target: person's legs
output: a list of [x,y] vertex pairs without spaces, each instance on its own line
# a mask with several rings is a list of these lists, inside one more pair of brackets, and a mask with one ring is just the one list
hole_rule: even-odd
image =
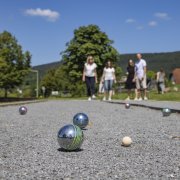
[[90,86],[91,96],[95,96],[95,77],[90,77]]
[[161,91],[161,92],[163,95],[165,88],[163,81],[161,84],[160,82],[160,86],[159,84]]
[[129,88],[127,92],[128,96],[126,100],[130,100],[131,96],[131,88],[130,90]]
[[109,100],[111,100],[112,96],[112,92],[113,80],[108,80],[108,84],[109,96]]
[[127,98],[124,100],[130,100],[131,90],[129,89],[127,89]]
[[138,91],[136,87],[134,91],[135,93],[135,99],[138,99]]
[[89,98],[90,101],[91,94],[91,90],[90,81],[90,77],[87,77],[86,75],[85,79],[87,90],[87,95]]
[[136,83],[137,95],[137,99],[135,97],[135,100],[137,100],[140,99],[141,101],[141,92],[140,94],[141,83],[139,79],[140,78],[136,78]]
[[144,95],[143,93],[144,97],[143,95],[144,99],[144,100],[148,100],[147,95],[147,84],[146,75],[141,83],[143,89]]
[[105,80],[104,83],[104,96],[103,100],[106,100],[107,95],[108,91],[108,80]]
[[142,100],[141,93],[141,89],[137,89],[138,100]]
[[159,81],[158,83],[157,81],[157,87],[158,95],[160,92]]
[[130,85],[128,81],[126,81],[125,87],[127,91],[127,98],[124,100],[129,100],[130,98]]

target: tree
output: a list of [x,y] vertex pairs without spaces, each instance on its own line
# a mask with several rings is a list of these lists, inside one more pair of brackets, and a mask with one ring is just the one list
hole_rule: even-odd
[[51,91],[56,90],[58,90],[58,85],[57,87],[56,80],[58,78],[55,78],[56,69],[51,69],[51,71],[50,69],[44,77],[41,83],[41,86],[44,86],[46,89],[46,95],[50,95]]
[[10,32],[5,31],[2,33],[0,33],[0,88],[4,88],[5,92],[5,97],[7,97],[7,90],[19,85],[22,83],[24,77],[28,72],[28,70],[30,66],[31,59],[31,55],[29,51],[27,51],[24,53],[23,53],[21,45],[19,45],[15,37],[12,36]]
[[113,45],[113,41],[109,39],[106,33],[102,32],[98,26],[94,25],[90,25],[88,26],[84,26],[80,27],[74,31],[74,36],[72,40],[68,43],[66,44],[67,48],[64,52],[60,53],[62,54],[62,59],[64,63],[63,66],[67,67],[65,68],[64,68],[66,75],[74,93],[76,91],[74,91],[78,85],[78,82],[80,86],[84,64],[88,55],[92,55],[93,56],[98,67],[97,69],[98,77],[102,76],[103,68],[107,60],[111,60],[115,64],[119,55],[115,48],[113,48],[112,43]]
[[148,70],[147,73],[147,78],[150,79],[155,79],[156,73],[154,71]]
[[98,75],[102,74],[103,66],[104,66],[106,61],[109,59],[113,62],[117,61],[118,52],[112,46],[113,41],[109,39],[106,33],[102,32],[98,26],[94,25],[90,25],[88,26],[83,26],[78,29],[75,30],[73,39],[68,43],[67,44],[67,49],[62,53],[63,57],[63,59],[68,68],[69,73],[69,77],[73,80],[72,81],[76,80],[80,80],[82,76],[82,72],[84,64],[88,55],[92,55],[94,58],[98,66]]

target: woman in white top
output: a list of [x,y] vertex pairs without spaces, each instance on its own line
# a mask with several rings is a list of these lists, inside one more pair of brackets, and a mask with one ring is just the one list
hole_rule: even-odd
[[100,81],[104,82],[104,90],[105,88],[104,96],[103,100],[107,100],[106,99],[108,92],[109,94],[108,100],[111,101],[112,93],[112,89],[113,83],[116,83],[115,70],[112,66],[112,62],[110,61],[109,60],[106,64],[106,66],[103,71],[102,80]]
[[87,90],[88,100],[91,100],[91,98],[96,98],[95,93],[95,83],[97,83],[97,74],[96,70],[97,66],[95,62],[94,64],[94,58],[92,56],[88,56],[87,59],[87,61],[84,66],[83,75],[82,80],[86,82]]

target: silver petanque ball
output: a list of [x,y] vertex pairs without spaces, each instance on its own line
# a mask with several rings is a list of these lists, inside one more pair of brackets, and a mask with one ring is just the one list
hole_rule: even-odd
[[27,112],[27,108],[25,106],[21,106],[19,109],[19,113],[22,115],[25,115]]
[[88,116],[84,113],[77,113],[73,118],[73,124],[78,126],[82,129],[86,127],[88,125],[89,121],[89,120]]
[[126,109],[129,109],[130,108],[130,104],[128,103],[126,103],[125,106]]
[[75,150],[80,149],[81,146],[83,142],[84,138],[83,131],[77,126],[70,124],[68,125],[66,125],[61,128],[58,133],[57,139],[60,146],[62,148],[66,150],[71,151]]
[[163,108],[162,110],[163,116],[169,116],[171,114],[171,110],[168,108]]

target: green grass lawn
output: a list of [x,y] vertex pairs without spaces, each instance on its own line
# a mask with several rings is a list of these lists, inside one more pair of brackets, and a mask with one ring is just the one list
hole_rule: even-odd
[[[156,90],[150,91],[148,94],[149,100],[166,101],[176,101],[180,102],[180,86],[178,86],[179,90],[179,91],[176,92],[176,91],[171,90],[171,91],[164,94],[158,94]],[[87,97],[85,96],[81,97],[50,97],[47,99],[54,100],[87,100]],[[125,92],[121,92],[123,93],[116,93],[113,97],[112,99],[121,100],[125,100],[127,97],[127,93]],[[101,94],[97,96],[97,99],[103,99],[103,94]],[[13,94],[9,94],[9,97],[15,97],[15,95]],[[0,97],[3,97],[3,93],[1,92],[2,93]]]
[[[149,101],[150,100],[165,101],[176,101],[180,102],[180,94],[179,90],[178,92],[169,92],[162,94],[158,94],[157,91],[150,91],[148,94]],[[114,100],[115,99],[125,100],[127,96],[127,94],[125,93],[119,93],[121,94],[117,94],[114,96]]]
[[149,95],[149,99],[153,100],[166,101],[179,101],[180,103],[180,92],[168,92],[164,94],[159,94],[156,92],[150,92]]
[[[157,91],[150,91],[148,94],[149,100],[166,101],[179,101],[180,103],[180,92],[168,92],[164,94],[158,94]],[[55,100],[87,100],[87,97],[85,96],[81,97],[51,97],[48,99]],[[127,93],[123,92],[121,93],[116,93],[113,97],[113,99],[118,100],[125,100],[127,97]],[[102,98],[103,100],[103,94],[101,94],[97,96],[97,99],[101,100]]]

